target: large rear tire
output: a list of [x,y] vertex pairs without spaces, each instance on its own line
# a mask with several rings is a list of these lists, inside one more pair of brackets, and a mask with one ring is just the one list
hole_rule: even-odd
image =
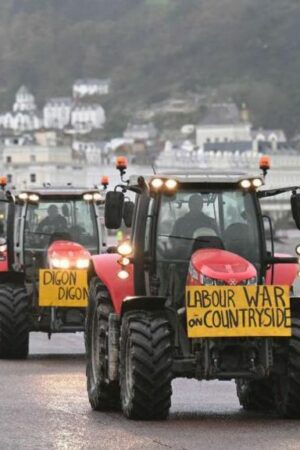
[[7,285],[2,285],[0,288],[0,359],[24,359],[28,356],[29,344],[29,301],[26,289],[22,287],[19,288]]
[[242,379],[236,380],[237,394],[240,404],[245,410],[250,411],[266,411],[274,409],[275,405],[273,390],[273,383],[271,379],[254,380],[250,381]]
[[286,418],[300,418],[300,319],[295,317],[292,321],[292,335],[289,341],[285,361],[286,369],[284,374],[277,377],[274,388],[277,411],[282,416]]
[[87,310],[85,336],[85,340],[87,364],[86,370],[88,395],[91,406],[94,410],[100,410],[119,409],[120,405],[120,399],[119,386],[117,381],[108,381],[108,369],[107,365],[108,359],[108,322],[109,314],[113,311],[107,291],[103,285],[97,278],[93,278],[90,283],[89,296],[89,300]]
[[122,409],[125,416],[131,419],[149,420],[152,419],[165,419],[168,415],[171,404],[171,400],[172,390],[171,386],[172,374],[172,347],[169,327],[166,318],[159,312],[137,312],[126,313],[122,319],[121,336],[120,363],[120,376],[121,398]]

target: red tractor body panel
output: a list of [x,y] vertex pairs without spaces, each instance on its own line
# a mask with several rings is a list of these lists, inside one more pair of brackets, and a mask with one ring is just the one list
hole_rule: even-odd
[[125,280],[120,279],[117,275],[121,268],[118,262],[120,255],[116,254],[100,254],[92,257],[92,262],[96,273],[98,277],[107,288],[111,297],[114,308],[116,313],[120,314],[122,303],[125,297],[134,295],[133,268],[132,264],[127,265],[125,270],[129,273],[129,277]]
[[7,251],[3,251],[5,252],[0,252],[0,272],[7,272],[8,270],[8,264]]
[[91,255],[89,251],[84,247],[82,245],[75,242],[64,240],[57,240],[50,245],[48,249],[48,257],[51,267],[51,260],[56,259],[67,259],[70,263],[70,268],[76,267],[76,262],[80,259],[90,259]]
[[240,284],[244,281],[253,278],[257,275],[255,267],[248,261],[238,255],[221,249],[201,249],[192,254],[187,282],[188,285],[197,285],[201,284],[201,275],[213,279],[222,281],[227,285],[236,285]]
[[[272,284],[277,285],[287,285],[292,286],[296,279],[298,270],[297,269],[297,264],[293,263],[289,264],[279,264],[274,264],[274,275]],[[272,277],[272,266],[267,271],[265,284],[270,286]],[[284,254],[280,254],[276,253],[275,256],[280,257],[289,257],[292,255]]]

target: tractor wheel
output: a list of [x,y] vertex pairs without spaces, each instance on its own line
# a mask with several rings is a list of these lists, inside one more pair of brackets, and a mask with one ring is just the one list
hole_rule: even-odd
[[87,367],[86,371],[88,396],[91,405],[94,410],[99,410],[118,409],[120,404],[119,386],[117,381],[112,382],[108,380],[108,370],[107,366],[108,356],[108,341],[107,337],[108,327],[108,319],[109,315],[113,310],[108,295],[107,291],[103,285],[97,278],[93,278],[90,284],[88,308],[87,308],[85,340],[87,363]]
[[21,287],[19,288],[2,285],[0,288],[0,359],[24,359],[28,356],[29,342],[29,301],[26,289]]
[[292,321],[292,335],[290,339],[286,353],[286,357],[285,361],[286,367],[285,373],[277,378],[274,388],[277,411],[282,416],[288,418],[300,418],[300,319],[294,318]]
[[170,331],[167,320],[159,312],[138,312],[125,314],[122,321],[121,334],[120,367],[120,376],[121,398],[122,409],[125,416],[131,419],[149,420],[152,419],[165,419],[168,415],[169,410],[171,403],[172,390],[171,386],[172,374],[172,346],[171,342]]
[[266,411],[274,409],[275,405],[273,390],[273,383],[271,379],[254,380],[250,381],[242,379],[236,380],[237,391],[237,395],[239,399],[240,404],[245,410],[250,411]]

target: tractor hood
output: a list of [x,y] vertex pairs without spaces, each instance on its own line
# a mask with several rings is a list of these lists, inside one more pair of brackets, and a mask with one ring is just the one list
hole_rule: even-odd
[[209,279],[220,281],[220,284],[231,285],[247,284],[250,279],[256,278],[257,274],[255,267],[250,262],[238,255],[224,250],[216,249],[201,249],[193,253],[190,264],[188,279],[188,284],[207,284],[203,281],[203,277]]
[[48,259],[50,268],[69,269],[73,268],[76,269],[86,269],[88,268],[91,256],[89,252],[86,248],[79,244],[74,242],[63,240],[57,240],[50,245],[48,249]]

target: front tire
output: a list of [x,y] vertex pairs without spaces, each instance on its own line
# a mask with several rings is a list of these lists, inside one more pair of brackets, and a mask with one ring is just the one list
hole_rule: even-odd
[[90,284],[88,308],[87,309],[85,339],[87,366],[86,370],[88,395],[91,406],[94,410],[100,410],[118,409],[120,402],[119,387],[117,381],[108,381],[108,370],[107,366],[108,356],[108,321],[109,315],[113,310],[108,295],[107,291],[101,282],[97,278],[93,278]]
[[286,418],[300,418],[300,319],[294,318],[292,321],[292,335],[289,341],[286,358],[284,361],[286,368],[285,373],[277,377],[275,387],[274,387],[277,411],[282,416]]
[[274,409],[275,405],[273,390],[273,383],[271,379],[253,380],[252,381],[241,379],[236,380],[237,394],[240,404],[246,411],[268,411]]
[[171,397],[172,391],[171,387],[172,373],[172,349],[170,331],[167,320],[158,312],[138,312],[125,314],[122,320],[121,335],[120,366],[120,376],[121,398],[122,409],[125,416],[131,419],[149,420],[152,419],[165,419],[168,415],[171,404]]
[[20,288],[7,285],[2,285],[0,288],[0,359],[24,359],[28,356],[29,346],[29,301],[27,292],[25,288],[21,287]]

